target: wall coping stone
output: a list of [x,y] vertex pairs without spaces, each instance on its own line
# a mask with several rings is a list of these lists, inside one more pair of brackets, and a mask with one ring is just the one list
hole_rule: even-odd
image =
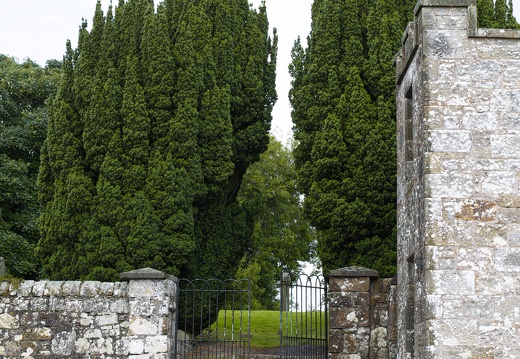
[[330,271],[329,277],[366,277],[379,278],[379,273],[375,270],[357,266],[350,267],[346,267],[337,269]]
[[417,2],[417,3],[414,9],[414,15],[418,15],[421,7],[461,7],[476,6],[476,0],[421,0]]
[[176,282],[177,278],[170,274],[150,268],[144,268],[125,272],[120,274],[120,279],[128,281],[138,279],[168,279]]

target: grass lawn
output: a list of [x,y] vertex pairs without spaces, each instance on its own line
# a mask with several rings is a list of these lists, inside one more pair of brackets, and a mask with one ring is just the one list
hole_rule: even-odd
[[[251,311],[251,348],[270,348],[280,346],[280,337],[279,333],[280,327],[280,311]],[[234,321],[232,319],[232,315],[231,311],[226,311],[220,311],[218,321],[211,326],[211,337],[215,338],[218,334],[218,339],[223,339],[226,332],[226,340],[229,340],[232,332],[232,324],[234,323],[234,336],[240,335],[240,312],[236,311],[234,315]],[[290,335],[295,335],[297,329],[299,335],[307,328],[311,330],[310,322],[315,323],[320,320],[323,327],[324,324],[323,315],[321,320],[316,312],[301,312],[299,313],[291,313],[288,315],[284,312],[284,322],[289,319],[292,326],[293,333]],[[242,334],[247,335],[247,317],[242,318]],[[317,337],[316,331],[312,329],[312,337]],[[247,316],[247,311],[243,311],[241,315]],[[284,334],[286,331],[286,324],[284,324]],[[311,337],[311,334],[306,335]]]

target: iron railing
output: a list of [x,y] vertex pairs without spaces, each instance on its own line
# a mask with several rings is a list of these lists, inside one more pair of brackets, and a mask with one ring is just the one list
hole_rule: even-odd
[[174,358],[179,359],[240,358],[250,358],[250,297],[251,285],[249,280],[219,280],[215,279],[205,280],[199,279],[193,280],[179,279],[177,331],[175,341]]
[[295,275],[285,272],[281,274],[280,285],[281,289],[280,294],[281,301],[280,318],[280,358],[293,358],[326,359],[328,346],[328,319],[327,286],[322,276]]

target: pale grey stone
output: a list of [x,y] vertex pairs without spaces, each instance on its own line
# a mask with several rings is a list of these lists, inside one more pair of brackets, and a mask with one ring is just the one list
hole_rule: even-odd
[[148,336],[145,342],[145,352],[155,354],[163,353],[167,353],[169,349],[169,343],[170,339],[166,336],[162,335],[158,336]]
[[518,159],[520,156],[520,136],[512,135],[491,135],[491,151],[492,157],[497,158],[507,158]]
[[464,131],[461,130],[457,131],[430,131],[428,139],[430,143],[430,147],[431,151],[440,152],[467,152],[471,151],[472,146],[472,142],[471,137],[469,131]]
[[128,331],[129,335],[156,335],[160,332],[157,324],[151,322],[143,318],[138,317],[134,317],[130,319]]
[[81,296],[90,297],[94,297],[100,294],[100,290],[101,282],[95,281],[86,281],[81,284],[80,294]]
[[451,173],[449,174],[427,174],[425,177],[425,188],[427,196],[432,197],[440,197],[465,198],[470,196],[474,193],[473,182],[473,174],[467,174]]
[[497,129],[497,117],[496,113],[491,112],[481,113],[472,112],[464,114],[462,121],[462,125],[464,129],[469,130],[484,130],[489,131]]
[[64,331],[63,332],[57,333],[51,342],[51,349],[53,354],[63,356],[71,355],[74,351],[75,348],[76,334],[73,330],[68,332]]
[[136,338],[131,338],[128,343],[128,353],[131,354],[140,354],[144,353],[144,348],[145,342],[144,344],[144,339]]
[[475,271],[459,270],[428,270],[425,274],[425,284],[428,289],[428,293],[440,295],[444,294],[449,295],[471,295],[475,293]]
[[61,295],[62,291],[61,289],[64,282],[60,281],[48,281],[44,291],[44,296],[57,296]]
[[47,281],[37,281],[39,282],[35,282],[32,289],[32,295],[40,297],[44,295],[45,287],[47,283]]
[[82,282],[78,281],[67,281],[63,283],[62,288],[62,294],[65,296],[75,296],[80,294],[80,290]]
[[495,264],[495,270],[499,271],[516,272],[520,272],[520,248],[500,248],[495,251],[495,256],[494,260]]

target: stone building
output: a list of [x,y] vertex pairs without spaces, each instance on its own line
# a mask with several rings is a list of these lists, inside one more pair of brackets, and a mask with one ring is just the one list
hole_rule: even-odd
[[420,0],[415,9],[415,20],[404,33],[402,50],[396,55],[397,95],[398,185],[398,275],[397,288],[398,358],[520,358],[520,31],[478,29],[475,0]]

